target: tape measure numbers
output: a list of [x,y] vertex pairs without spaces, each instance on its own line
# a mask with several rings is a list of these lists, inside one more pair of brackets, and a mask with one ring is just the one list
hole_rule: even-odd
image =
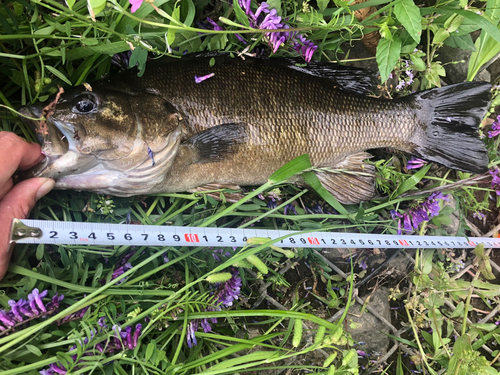
[[17,243],[82,245],[80,244],[97,245],[172,246],[192,246],[239,247],[246,245],[249,238],[256,237],[275,239],[287,236],[273,245],[280,247],[335,248],[419,248],[427,249],[442,248],[473,248],[482,242],[486,248],[500,248],[500,239],[494,238],[472,237],[468,238],[464,237],[396,235],[368,234],[329,232],[311,232],[307,233],[281,230],[216,228],[142,225],[70,222],[35,220],[19,220],[15,219],[12,225],[11,240]]

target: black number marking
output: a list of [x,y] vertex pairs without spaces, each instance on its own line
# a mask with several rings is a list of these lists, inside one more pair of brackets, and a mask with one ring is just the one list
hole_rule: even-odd
[[379,240],[375,240],[377,241],[379,245],[381,245],[381,241]]
[[144,236],[144,240],[146,241],[148,237],[148,234],[142,234],[140,235]]
[[371,245],[373,245],[373,241],[369,240],[368,239],[368,243]]
[[351,244],[355,245],[355,242],[352,238],[350,241]]
[[246,242],[247,241],[247,237],[243,237],[242,241],[243,239],[243,242]]
[[332,244],[337,244],[335,239],[330,239],[332,240]]
[[207,243],[208,241],[208,239],[206,235],[202,236],[202,238],[204,238]]
[[422,246],[421,245],[420,241],[416,241],[418,246]]
[[58,238],[57,236],[58,232],[56,231],[50,231],[50,234],[53,234],[49,237],[52,238]]
[[222,237],[223,236],[217,236],[217,242],[223,242]]
[[234,236],[230,236],[230,241],[232,242],[236,242],[236,240]]
[[341,243],[344,245],[346,245],[346,241],[344,239],[340,239]]
[[71,235],[70,239],[77,239],[78,237],[76,232],[69,232],[70,236]]
[[386,245],[390,245],[390,242],[387,240],[385,240]]
[[359,242],[362,246],[363,245],[365,244],[363,240],[360,239]]
[[304,238],[300,238],[300,241],[304,244],[306,244],[306,240]]
[[327,243],[325,241],[322,237],[321,241],[325,244]]
[[132,240],[132,238],[131,234],[127,233],[124,235],[124,238],[127,240]]
[[290,243],[295,244],[295,239],[293,238],[288,239],[290,240]]
[[[173,239],[177,242],[181,241],[180,240],[180,236],[178,235],[173,235]],[[162,239],[159,238],[159,240],[164,241],[164,238]],[[163,235],[159,235],[159,237],[162,236],[163,238]]]
[[93,239],[95,240],[96,238],[96,236],[94,232],[93,232],[89,234],[88,238]]
[[399,245],[399,243],[395,240],[393,240],[393,242],[395,245]]
[[158,236],[157,236],[159,241],[165,241],[165,238],[163,234],[158,234]]
[[115,237],[113,233],[107,233],[107,236],[108,240],[114,240],[115,238]]

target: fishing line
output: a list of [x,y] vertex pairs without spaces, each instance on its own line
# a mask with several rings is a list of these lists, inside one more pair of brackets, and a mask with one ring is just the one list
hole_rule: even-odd
[[250,238],[259,238],[273,240],[285,237],[272,245],[279,247],[294,248],[372,248],[393,249],[416,248],[427,249],[448,248],[471,249],[482,243],[487,248],[500,248],[500,239],[483,237],[427,236],[378,234],[308,231],[299,232],[295,231],[240,228],[190,227],[100,223],[52,221],[45,220],[13,219],[11,231],[11,243],[33,244],[74,245],[90,245],[119,246],[127,245],[136,246],[186,246],[241,247],[247,245]]

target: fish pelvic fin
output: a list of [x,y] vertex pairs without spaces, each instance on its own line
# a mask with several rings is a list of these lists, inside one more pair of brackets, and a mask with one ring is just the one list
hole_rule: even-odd
[[315,169],[315,173],[325,189],[329,191],[341,204],[356,204],[363,201],[367,201],[375,196],[375,168],[372,164],[364,163],[365,159],[371,158],[371,154],[363,152],[346,156],[332,168],[319,168]]
[[434,89],[412,95],[406,98],[413,101],[416,108],[417,120],[423,125],[414,135],[412,141],[416,146],[412,154],[426,160],[438,163],[447,167],[473,173],[484,173],[488,168],[488,154],[484,143],[478,136],[478,128],[490,105],[491,97],[491,84],[484,82],[467,82]]

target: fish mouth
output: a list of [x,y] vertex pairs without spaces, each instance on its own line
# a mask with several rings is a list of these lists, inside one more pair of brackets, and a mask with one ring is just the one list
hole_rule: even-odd
[[41,106],[33,105],[35,106],[27,106],[20,108],[19,112],[21,121],[29,127],[34,133],[42,148],[42,153],[45,157],[40,163],[25,171],[19,176],[23,179],[35,177],[41,177],[58,178],[63,172],[50,171],[50,166],[53,165],[60,159],[67,155],[71,148],[71,145],[67,136],[67,128],[64,124],[49,117],[45,122],[44,130],[41,129],[41,120],[36,120],[42,118],[42,110]]

